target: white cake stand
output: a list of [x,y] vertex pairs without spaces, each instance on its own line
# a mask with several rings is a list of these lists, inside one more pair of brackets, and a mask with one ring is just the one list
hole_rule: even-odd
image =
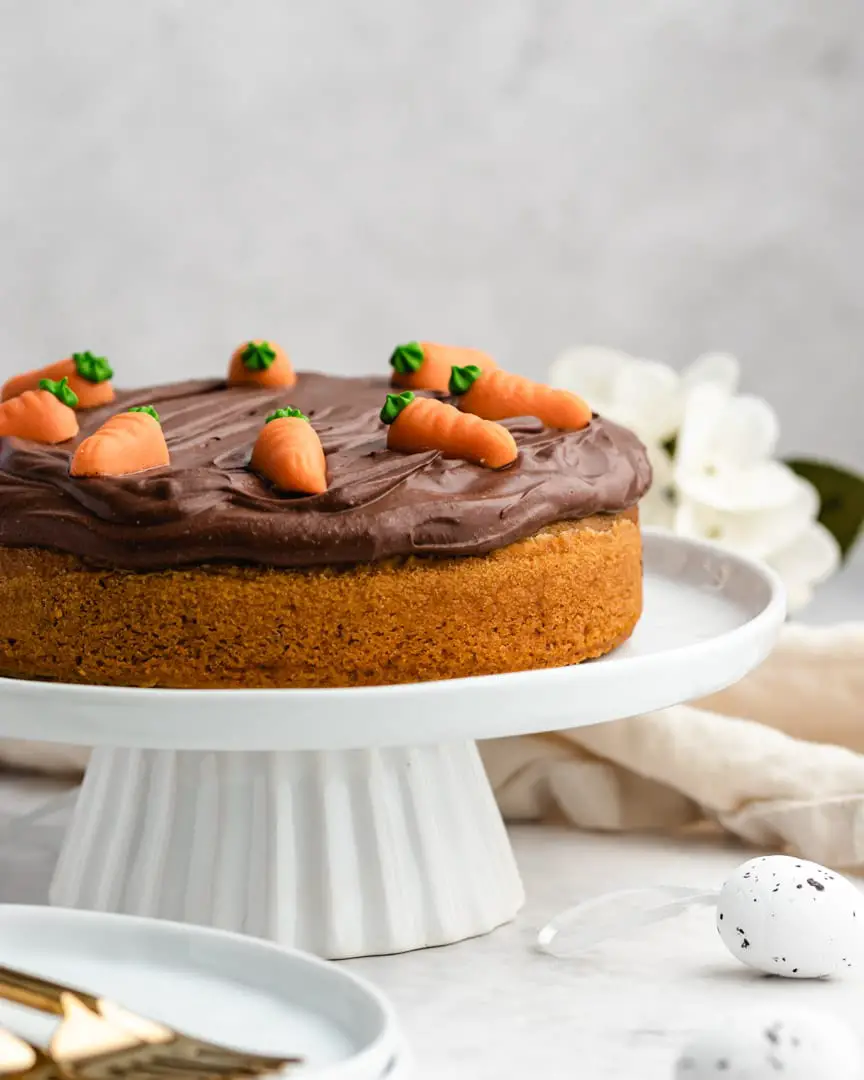
[[783,589],[770,571],[718,549],[648,532],[645,536],[645,613],[632,641],[603,660],[575,667],[391,687],[332,690],[168,690],[78,686],[0,679],[0,735],[95,747],[52,884],[51,899],[55,905],[154,916],[246,932],[333,958],[396,952],[452,942],[489,931],[514,917],[524,897],[513,854],[473,740],[599,723],[656,709],[721,689],[745,675],[768,654],[784,617]]

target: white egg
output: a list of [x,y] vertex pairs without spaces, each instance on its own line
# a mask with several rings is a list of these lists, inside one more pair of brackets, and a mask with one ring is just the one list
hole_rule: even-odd
[[785,1080],[858,1080],[861,1074],[862,1057],[857,1037],[849,1026],[831,1016],[811,1011],[795,1011],[784,1009],[774,1013],[763,1011],[734,1017],[696,1036],[683,1049],[676,1062],[674,1080],[775,1080],[779,1075]]
[[837,974],[849,969],[861,959],[864,936],[864,906],[861,894],[849,880],[819,864],[786,856],[766,856],[753,859],[739,867],[724,883],[717,902],[717,927],[724,944],[738,960],[765,973],[795,978],[815,978]]

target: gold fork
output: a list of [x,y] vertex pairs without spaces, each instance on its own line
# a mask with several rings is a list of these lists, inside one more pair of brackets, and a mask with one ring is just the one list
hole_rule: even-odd
[[[0,965],[0,999],[62,1018],[45,1053],[12,1035],[0,1042],[0,1077],[25,1076],[38,1080],[181,1080],[228,1080],[258,1077],[304,1063],[302,1058],[256,1055],[198,1039],[130,1012],[109,1000],[15,969]],[[36,1056],[23,1072],[16,1065],[26,1057],[27,1048]]]

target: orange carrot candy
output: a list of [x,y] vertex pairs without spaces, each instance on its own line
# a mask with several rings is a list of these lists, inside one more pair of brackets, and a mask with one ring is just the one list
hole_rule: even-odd
[[592,417],[591,409],[583,399],[565,390],[555,389],[522,376],[501,370],[484,371],[473,365],[452,368],[449,384],[450,392],[458,398],[457,406],[460,410],[488,420],[499,420],[523,416],[535,416],[548,427],[565,430],[580,430],[588,425]]
[[473,365],[484,371],[497,369],[497,364],[488,354],[476,349],[414,341],[397,347],[389,360],[394,372],[391,381],[394,386],[415,390],[426,389],[447,392],[452,366]]
[[407,452],[438,450],[446,456],[460,458],[494,469],[502,468],[512,463],[519,454],[513,435],[501,425],[461,412],[451,405],[433,398],[417,397],[411,390],[398,394],[389,394],[380,415],[381,421],[389,426],[387,442],[388,449]]
[[250,466],[283,491],[312,495],[327,491],[326,460],[320,439],[305,414],[294,408],[289,407],[276,411],[267,417],[254,445]]
[[70,475],[79,477],[122,476],[169,464],[169,453],[157,411],[151,405],[136,406],[112,416],[78,446],[70,466]]
[[86,351],[73,354],[65,359],[11,378],[2,386],[2,400],[6,401],[27,391],[37,389],[42,379],[59,380],[65,377],[71,390],[78,396],[78,408],[92,408],[107,404],[114,400],[115,394],[111,381],[114,372],[104,357],[95,356],[92,352]]
[[231,358],[227,380],[229,385],[250,385],[269,388],[290,387],[296,383],[297,377],[287,356],[282,348],[268,341],[257,340],[245,342],[234,351]]
[[74,437],[79,432],[79,425],[74,410],[78,402],[77,396],[68,386],[68,379],[64,377],[59,383],[46,378],[39,381],[38,389],[27,390],[0,404],[0,436],[15,436],[45,444],[56,444]]

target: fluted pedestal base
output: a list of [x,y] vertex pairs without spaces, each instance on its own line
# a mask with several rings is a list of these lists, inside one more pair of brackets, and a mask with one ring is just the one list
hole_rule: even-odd
[[445,944],[487,932],[515,916],[524,896],[509,842],[474,743],[435,746],[322,752],[208,752],[99,749],[94,752],[50,891],[53,904],[174,919],[257,935],[332,958],[389,953]]

